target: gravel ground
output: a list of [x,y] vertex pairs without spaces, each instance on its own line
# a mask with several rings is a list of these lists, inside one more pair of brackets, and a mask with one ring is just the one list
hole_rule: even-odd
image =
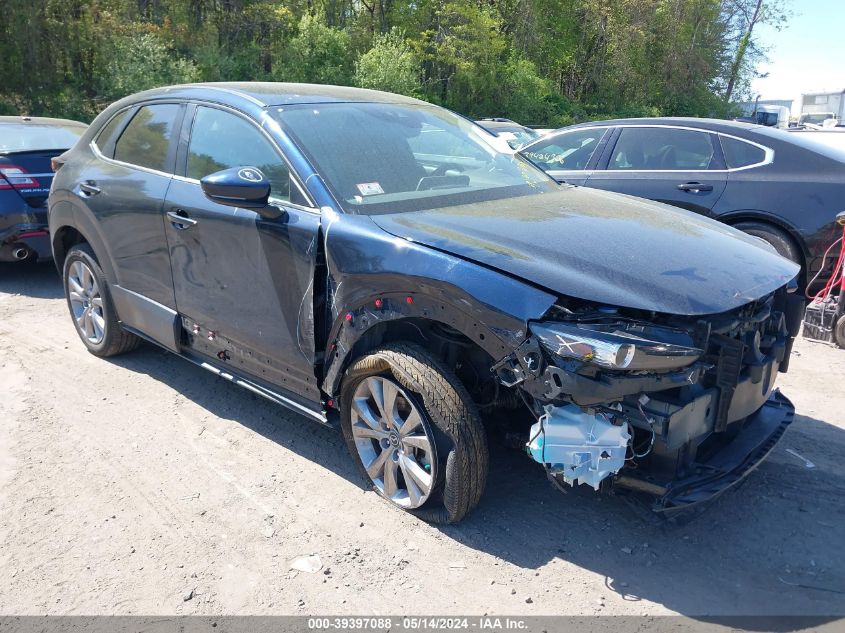
[[[778,384],[798,407],[795,422],[767,461],[740,487],[683,527],[654,524],[620,498],[578,490],[562,495],[546,482],[541,469],[516,451],[493,445],[488,487],[479,509],[458,526],[433,527],[404,514],[364,490],[338,433],[306,420],[152,346],[108,361],[87,354],[74,332],[54,269],[49,265],[25,266],[0,265],[0,614],[539,614],[685,614],[695,616],[745,614],[845,614],[845,479],[841,467],[845,446],[845,351],[800,339],[789,371]],[[314,573],[290,569],[294,558],[316,555],[321,568]],[[815,465],[812,469],[786,449],[792,449]]]

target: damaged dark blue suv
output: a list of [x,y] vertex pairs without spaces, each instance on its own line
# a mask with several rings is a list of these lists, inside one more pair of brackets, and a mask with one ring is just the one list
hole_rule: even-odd
[[792,291],[798,268],[759,240],[692,213],[631,197],[558,184],[479,127],[444,109],[398,95],[331,86],[231,83],[178,86],[145,92],[113,104],[97,118],[78,145],[62,156],[49,200],[53,255],[63,276],[71,317],[85,346],[99,357],[128,352],[144,338],[265,397],[323,423],[340,425],[350,451],[373,489],[393,503],[431,521],[459,521],[480,501],[488,468],[485,421],[496,416],[522,437],[528,453],[558,485],[582,483],[597,489],[626,489],[650,496],[656,511],[671,511],[711,498],[743,478],[766,456],[792,419],[793,406],[773,388],[778,371],[785,371],[804,304]]

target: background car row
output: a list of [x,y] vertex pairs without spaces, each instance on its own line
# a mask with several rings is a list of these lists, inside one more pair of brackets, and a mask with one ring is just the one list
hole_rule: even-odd
[[831,276],[835,256],[822,263],[824,251],[839,234],[834,216],[845,208],[845,144],[823,142],[809,134],[792,133],[768,127],[731,121],[689,118],[646,118],[585,123],[559,130],[523,146],[520,151],[558,181],[647,198],[710,216],[769,242],[780,254],[802,265],[802,286],[820,270],[816,286]]
[[[710,216],[767,241],[781,254],[802,266],[801,286],[816,278],[813,287],[819,287],[832,273],[835,256],[823,261],[824,251],[837,234],[835,215],[845,207],[845,143],[821,132],[805,133],[789,132],[741,122],[690,118],[624,119],[580,124],[543,134],[505,118],[487,118],[476,122],[530,159],[559,181],[647,198]],[[24,117],[0,117],[0,261],[50,258],[46,200],[52,178],[51,160],[70,148],[87,128],[83,123],[68,120]]]

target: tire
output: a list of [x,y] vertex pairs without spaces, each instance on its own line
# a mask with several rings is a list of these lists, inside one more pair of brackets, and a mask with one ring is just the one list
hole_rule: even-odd
[[835,324],[834,329],[833,335],[834,341],[838,347],[845,349],[845,314],[844,314],[839,316],[839,317]]
[[89,352],[100,357],[109,357],[125,353],[138,347],[141,341],[139,337],[123,329],[119,322],[115,308],[111,299],[107,280],[97,261],[93,251],[87,243],[74,245],[68,252],[63,267],[63,281],[67,303],[76,331]]
[[750,222],[740,222],[732,226],[737,229],[760,238],[772,245],[780,255],[802,266],[802,255],[799,248],[791,237],[783,230],[771,225],[765,223],[748,221]]
[[[453,373],[436,358],[416,345],[405,343],[394,343],[370,353],[356,361],[345,373],[340,395],[341,427],[348,448],[362,475],[374,491],[401,508],[427,521],[435,523],[454,523],[464,518],[479,502],[486,482],[489,461],[486,436],[477,408],[466,390]],[[399,438],[390,439],[382,409],[371,396],[380,384],[383,391],[382,403],[387,401],[389,389],[397,389],[396,404],[390,417],[399,422],[394,430]],[[429,492],[424,499],[413,494],[415,471],[410,469],[410,460],[428,469],[430,480]],[[371,476],[363,460],[369,461],[370,469],[385,452],[393,455],[385,458],[382,478]],[[413,441],[399,433],[413,417],[413,408],[419,415],[421,424],[414,426]],[[401,479],[393,476],[395,494],[390,490],[388,470],[392,463],[397,461]],[[418,447],[425,446],[424,434],[432,450],[424,451]]]

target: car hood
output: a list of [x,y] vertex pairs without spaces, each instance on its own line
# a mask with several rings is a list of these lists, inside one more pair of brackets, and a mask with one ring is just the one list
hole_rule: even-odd
[[609,305],[680,315],[704,315],[727,311],[769,294],[796,276],[800,267],[775,253],[768,244],[720,223],[674,207],[624,195],[569,186],[554,192],[422,211],[371,216],[373,221],[387,232],[508,273],[562,295]]

